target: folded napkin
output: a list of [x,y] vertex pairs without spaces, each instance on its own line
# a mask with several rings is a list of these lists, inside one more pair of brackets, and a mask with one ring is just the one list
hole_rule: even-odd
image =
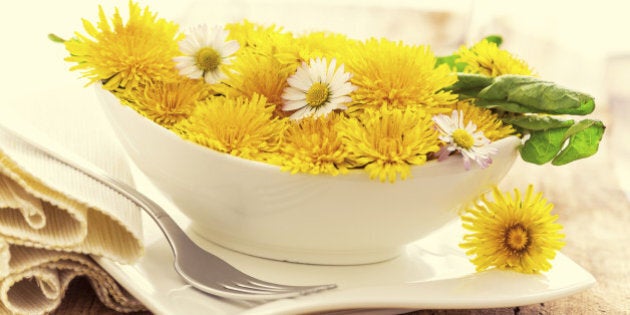
[[[104,257],[122,263],[134,263],[143,253],[141,218],[140,209],[131,202],[98,182],[34,149],[12,135],[0,131],[0,313],[29,314],[40,314],[52,311],[59,306],[69,284],[75,277],[84,276],[88,278],[98,297],[105,305],[117,311],[126,312],[144,310],[143,306],[115,282],[89,255]],[[118,144],[96,133],[90,134],[75,125],[64,139],[90,153],[90,161],[122,181],[131,182],[131,176]]]

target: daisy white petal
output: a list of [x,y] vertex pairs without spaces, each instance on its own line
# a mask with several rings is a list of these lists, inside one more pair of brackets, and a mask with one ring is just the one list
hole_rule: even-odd
[[290,116],[291,119],[298,120],[304,117],[309,116],[309,108],[307,107],[302,107],[302,108],[298,110]]
[[287,79],[287,84],[288,82],[289,86],[297,90],[301,90],[301,91],[305,92],[309,89],[312,84],[312,80],[306,75],[302,73],[307,71],[298,71],[296,74],[292,76]]
[[351,77],[350,73],[343,72],[343,65],[341,65],[338,70],[332,77],[330,80],[330,84],[333,86],[340,86],[349,81]]
[[[337,74],[335,70],[336,70],[336,59],[332,59],[327,69],[326,75],[327,81],[329,84],[336,75]],[[339,67],[341,68],[339,69],[343,74],[343,67]]]
[[198,79],[202,78],[203,74],[204,73],[200,70],[192,67],[190,68],[180,70],[179,74],[194,79]]
[[204,77],[205,82],[210,83],[215,83],[221,81],[224,77],[222,72],[207,72],[203,75]]
[[[356,90],[356,87],[349,83],[344,83],[344,84],[340,86],[335,90],[332,91],[333,97],[333,98],[339,95],[341,96],[348,95],[352,92]],[[332,84],[331,82],[331,86],[334,86]]]
[[286,101],[284,104],[282,109],[285,111],[289,111],[296,110],[298,109],[307,107],[306,105],[306,101],[304,100],[297,100],[293,101]]
[[292,88],[287,88],[282,95],[283,99],[287,101],[301,100],[305,101],[306,100],[304,91]]
[[[331,97],[331,102],[333,102],[337,104],[343,104],[348,103],[352,101],[352,99],[351,97],[346,95],[342,95],[342,96],[335,97]],[[343,105],[339,105],[344,107],[346,107]]]
[[230,55],[232,55],[236,53],[240,47],[237,41],[229,41],[227,42],[226,42],[223,48],[223,53],[229,56]]

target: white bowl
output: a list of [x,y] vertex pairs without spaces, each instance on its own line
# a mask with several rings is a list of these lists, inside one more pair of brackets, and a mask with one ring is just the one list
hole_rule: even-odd
[[473,166],[470,171],[465,170],[460,156],[454,156],[442,162],[430,161],[423,166],[413,167],[411,178],[397,181],[393,184],[370,180],[366,172],[359,170],[338,176],[295,174],[281,171],[279,167],[223,154],[181,139],[175,134],[145,118],[123,105],[110,93],[97,87],[97,92],[110,122],[128,154],[138,167],[193,223],[193,230],[205,238],[220,245],[247,254],[284,261],[317,264],[365,264],[391,259],[399,254],[404,246],[429,234],[457,217],[459,205],[468,202],[501,180],[515,161],[521,140],[516,137],[508,137],[492,144],[499,149],[490,167],[483,169]]

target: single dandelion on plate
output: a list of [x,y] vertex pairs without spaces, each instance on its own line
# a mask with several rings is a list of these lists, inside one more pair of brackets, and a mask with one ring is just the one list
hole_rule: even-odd
[[316,117],[328,114],[334,110],[340,109],[345,110],[346,108],[345,104],[351,101],[350,93],[356,89],[349,81],[351,77],[350,73],[344,72],[344,64],[337,67],[335,59],[332,59],[329,65],[325,58],[319,58],[317,59],[311,59],[309,64],[303,63],[297,70],[295,74],[287,79],[289,86],[285,88],[282,97],[284,101],[284,105],[282,109],[285,111],[295,111],[291,116],[292,119],[299,119],[312,115]]
[[552,266],[550,262],[564,245],[561,225],[555,222],[559,216],[550,214],[554,205],[546,201],[540,192],[534,195],[533,186],[529,185],[523,198],[518,188],[514,190],[514,197],[508,192],[503,193],[495,185],[492,192],[493,200],[488,200],[485,196],[481,196],[474,206],[468,208],[462,215],[463,228],[467,231],[459,247],[463,247],[478,271],[494,268],[509,270],[525,273],[536,273],[549,270]]
[[227,40],[228,32],[220,27],[214,27],[209,30],[207,25],[200,25],[190,29],[185,38],[179,42],[179,48],[184,55],[173,58],[176,63],[176,67],[180,72],[180,74],[194,79],[204,78],[205,82],[212,84],[221,81],[225,76],[222,69],[224,65],[230,64],[234,54],[238,51],[239,45],[237,41],[233,40]]
[[441,134],[439,139],[445,143],[438,153],[438,160],[445,160],[452,152],[457,151],[461,153],[464,159],[464,166],[468,171],[470,168],[471,160],[476,162],[482,168],[488,167],[492,162],[491,155],[496,154],[497,149],[488,145],[492,142],[488,138],[484,136],[483,132],[478,130],[475,124],[470,121],[465,126],[463,115],[461,111],[454,110],[451,116],[443,115],[437,115],[432,118]]

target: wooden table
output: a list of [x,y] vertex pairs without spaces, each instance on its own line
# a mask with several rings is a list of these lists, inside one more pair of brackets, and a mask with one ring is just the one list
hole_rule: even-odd
[[[630,176],[630,149],[625,138],[630,132],[630,127],[615,123],[623,118],[612,116],[605,108],[598,113],[608,126],[607,132],[599,152],[596,156],[561,167],[546,166],[542,167],[518,161],[501,186],[505,189],[516,187],[524,187],[529,183],[533,183],[537,189],[542,191],[547,199],[555,205],[555,213],[559,214],[566,236],[566,245],[561,251],[594,275],[598,283],[592,288],[576,295],[535,305],[528,305],[511,308],[472,310],[426,310],[409,313],[414,315],[423,314],[630,314],[630,203],[623,189],[620,185],[616,175]],[[87,281],[75,280],[62,305],[54,314],[119,314],[102,306],[91,291]],[[622,162],[628,164],[625,169],[613,169],[616,164]],[[137,314],[151,314],[145,312]]]

